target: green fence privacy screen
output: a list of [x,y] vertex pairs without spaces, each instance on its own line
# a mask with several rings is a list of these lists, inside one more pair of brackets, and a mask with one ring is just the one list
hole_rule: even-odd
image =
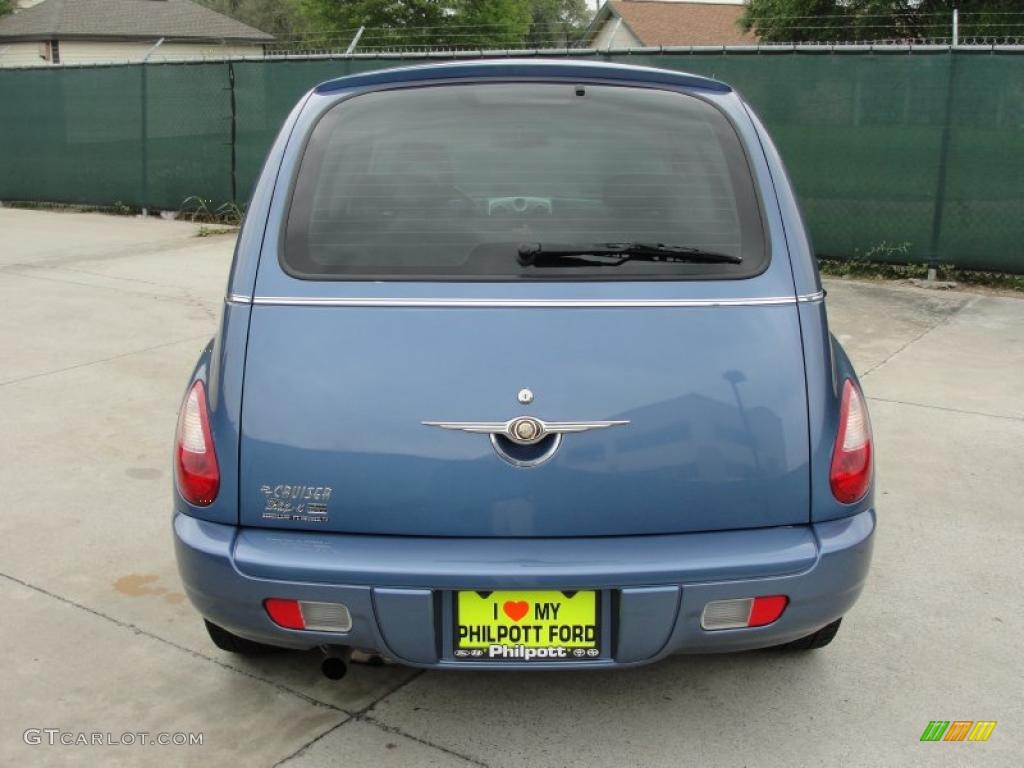
[[[959,267],[1024,273],[1024,51],[870,52],[774,53],[589,53],[571,58],[610,60],[708,74],[734,85],[761,115],[780,148],[798,192],[819,255],[952,264]],[[108,205],[118,202],[141,207],[177,210],[190,195],[207,201],[211,208],[227,201],[246,202],[268,148],[289,110],[308,88],[331,77],[418,62],[410,58],[340,57],[0,70],[0,200],[29,200]]]

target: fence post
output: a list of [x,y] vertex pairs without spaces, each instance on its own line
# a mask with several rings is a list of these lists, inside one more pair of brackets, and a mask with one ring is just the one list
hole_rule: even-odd
[[165,38],[161,37],[146,51],[141,60],[142,71],[141,76],[142,116],[141,126],[142,138],[142,171],[141,208],[143,217],[148,214],[148,123],[147,97],[148,85],[147,63],[152,53],[163,44]]
[[148,114],[148,64],[144,61],[140,64],[141,68],[140,78],[141,82],[141,183],[140,205],[143,217],[148,214]]
[[358,43],[365,30],[365,26],[361,26],[355,34],[346,50],[345,54],[348,55],[352,54],[355,50]]
[[235,76],[233,62],[227,61],[229,89],[230,111],[230,191],[232,203],[237,204],[237,120],[235,86]]
[[945,114],[940,145],[939,164],[937,178],[928,266],[928,278],[934,281],[939,263],[939,243],[943,221],[945,202],[947,168],[951,130],[952,106],[955,89],[955,80],[957,56],[952,47],[948,54],[950,58],[946,93]]

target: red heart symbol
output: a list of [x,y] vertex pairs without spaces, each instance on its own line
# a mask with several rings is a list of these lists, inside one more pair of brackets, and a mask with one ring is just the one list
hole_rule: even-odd
[[529,603],[525,601],[520,601],[516,602],[510,601],[506,601],[503,605],[503,610],[506,615],[514,621],[518,622],[526,615],[529,609]]

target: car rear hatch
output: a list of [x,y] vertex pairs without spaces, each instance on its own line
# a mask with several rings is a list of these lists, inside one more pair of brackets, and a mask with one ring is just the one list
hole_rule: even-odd
[[[241,523],[351,532],[464,536],[575,536],[682,532],[807,523],[808,514],[808,430],[800,333],[794,305],[656,308],[444,308],[257,306],[253,308],[245,377],[241,455]],[[523,414],[549,421],[625,420],[628,424],[566,435],[552,459],[539,466],[520,469],[498,456],[488,435],[425,426],[424,421],[506,421]],[[518,402],[517,393],[526,387],[535,394],[529,406]]]
[[[243,525],[373,534],[485,537],[550,537],[655,534],[806,524],[809,518],[808,413],[797,302],[776,208],[769,207],[770,181],[744,113],[735,95],[717,96],[719,106],[664,91],[567,84],[526,88],[504,85],[433,88],[360,96],[339,104],[314,96],[295,133],[311,132],[304,158],[301,140],[289,146],[282,178],[298,166],[294,188],[278,190],[268,225],[251,314],[241,419],[240,520]],[[515,242],[575,242],[587,238],[601,242],[632,238],[742,252],[744,264],[640,264],[573,266],[549,270],[516,264]],[[445,428],[424,422],[502,424],[524,415],[550,423],[625,422],[566,433],[546,462],[521,467],[537,456],[484,433]],[[629,156],[618,157],[626,136],[631,142]]]

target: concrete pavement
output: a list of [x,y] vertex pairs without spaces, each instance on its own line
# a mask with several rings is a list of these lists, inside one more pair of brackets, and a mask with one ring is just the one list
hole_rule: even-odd
[[[831,647],[818,653],[675,658],[647,668],[599,673],[423,673],[399,667],[355,667],[341,684],[320,677],[316,654],[281,654],[250,660],[216,651],[181,591],[173,558],[169,522],[170,448],[178,402],[196,356],[214,331],[233,245],[232,236],[198,237],[195,225],[99,215],[0,209],[0,481],[7,503],[0,519],[0,593],[8,610],[0,622],[4,653],[0,666],[0,764],[449,766],[1017,765],[1024,742],[1024,630],[1018,586],[1024,582],[1024,398],[1024,299],[844,281],[828,282],[831,322],[862,375],[877,439],[880,525],[870,583]],[[202,746],[28,746],[22,736],[29,728],[92,732],[203,732]],[[933,719],[989,719],[999,723],[987,744],[921,744],[918,737]]]

